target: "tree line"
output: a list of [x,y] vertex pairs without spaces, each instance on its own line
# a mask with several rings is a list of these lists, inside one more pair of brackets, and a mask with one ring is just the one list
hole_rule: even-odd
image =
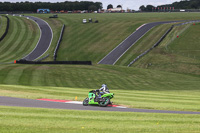
[[80,10],[97,11],[98,9],[102,9],[102,3],[100,2],[95,2],[83,1],[79,2],[77,1],[73,2],[69,1],[53,3],[47,2],[31,2],[25,1],[27,2],[18,2],[14,3],[8,2],[0,2],[0,11],[27,11],[36,12],[38,8],[39,9],[49,9],[55,11],[65,10],[69,11]]
[[138,8],[142,11],[144,11],[151,12],[153,7],[154,9],[157,8],[157,9],[163,7],[161,8],[174,7],[176,9],[199,9],[200,7],[200,0],[183,0],[179,2],[173,2],[175,3],[165,5],[161,5],[156,7],[152,5],[143,6],[145,5],[140,6],[140,8]]

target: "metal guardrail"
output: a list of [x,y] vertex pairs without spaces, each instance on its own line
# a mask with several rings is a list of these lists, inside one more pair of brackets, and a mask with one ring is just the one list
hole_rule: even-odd
[[36,60],[36,62],[39,62],[49,57],[49,54],[44,57],[40,59]]
[[62,41],[63,33],[64,33],[65,25],[63,23],[63,27],[62,27],[59,39],[57,43],[57,45],[54,52],[54,61],[56,61],[58,49],[59,49],[61,41]]

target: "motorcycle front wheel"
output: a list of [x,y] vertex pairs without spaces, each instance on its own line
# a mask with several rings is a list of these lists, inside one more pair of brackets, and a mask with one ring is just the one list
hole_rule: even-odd
[[105,107],[110,103],[110,99],[106,97],[104,97],[104,101],[99,102],[99,106],[104,107]]

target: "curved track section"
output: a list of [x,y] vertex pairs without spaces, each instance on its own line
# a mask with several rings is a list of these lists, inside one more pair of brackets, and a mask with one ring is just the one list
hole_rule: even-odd
[[53,33],[51,28],[47,22],[39,18],[30,16],[24,16],[27,17],[37,23],[37,24],[40,29],[40,38],[37,44],[37,45],[33,51],[23,58],[24,59],[30,61],[32,61],[42,56],[49,48],[51,44],[53,37]]
[[18,98],[6,97],[0,96],[0,105],[3,106],[9,106],[26,107],[43,108],[47,108],[62,109],[79,110],[85,110],[102,111],[110,111],[127,112],[137,112],[154,113],[166,113],[183,114],[200,114],[200,112],[195,112],[177,111],[173,111],[155,110],[142,109],[124,108],[107,107],[91,106],[85,106],[77,104],[65,103],[55,102],[43,101],[27,99]]
[[179,22],[181,21],[167,21],[163,22],[156,22],[145,24],[137,29],[134,33],[133,33],[120,44],[107,55],[97,64],[105,64],[114,65],[120,58],[121,56],[122,58],[123,54],[125,54],[128,49],[132,46],[141,38],[150,30],[154,27],[161,24],[172,23]]

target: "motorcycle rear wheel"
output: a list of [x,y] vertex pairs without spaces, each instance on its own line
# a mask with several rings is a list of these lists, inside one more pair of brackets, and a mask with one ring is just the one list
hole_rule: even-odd
[[88,106],[89,98],[86,98],[83,102],[83,106]]

